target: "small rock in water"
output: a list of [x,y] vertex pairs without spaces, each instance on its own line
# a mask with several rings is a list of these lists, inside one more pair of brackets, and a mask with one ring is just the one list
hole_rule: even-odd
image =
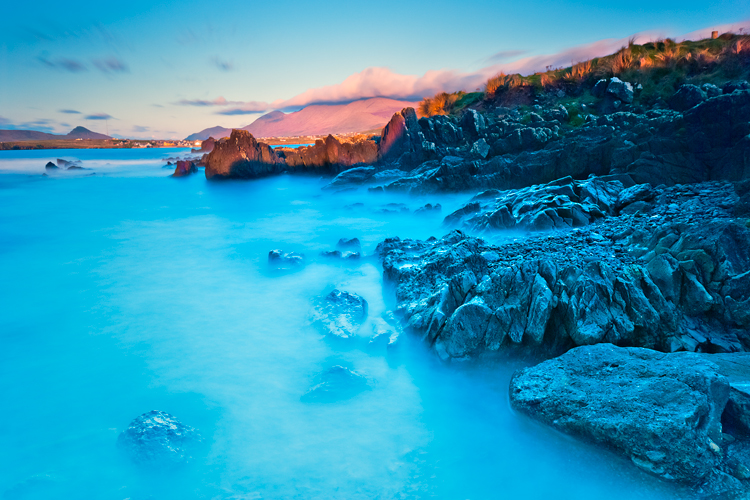
[[117,445],[127,453],[134,462],[145,465],[172,466],[184,464],[194,458],[190,456],[202,439],[195,429],[182,423],[173,416],[165,412],[153,410],[134,419],[126,430],[122,432],[118,438]]
[[316,384],[308,390],[305,394],[300,397],[301,401],[308,403],[312,402],[327,403],[350,399],[360,393],[370,388],[365,377],[345,367],[336,364],[317,377]]
[[352,250],[361,251],[361,244],[358,238],[350,238],[352,239],[341,238],[336,245],[338,249],[347,250]]
[[366,318],[368,306],[366,300],[359,295],[336,289],[317,301],[311,312],[312,323],[322,329],[326,335],[330,335],[336,338],[348,339],[356,336],[357,332]]
[[285,269],[298,267],[304,264],[304,255],[294,252],[285,253],[281,250],[276,249],[269,252],[268,257],[268,264],[278,269]]
[[198,169],[192,161],[177,161],[175,170],[172,176],[175,177],[181,177],[190,175],[190,174],[198,172]]
[[48,162],[45,166],[45,168],[49,170],[52,169],[58,169],[58,166],[52,162]]

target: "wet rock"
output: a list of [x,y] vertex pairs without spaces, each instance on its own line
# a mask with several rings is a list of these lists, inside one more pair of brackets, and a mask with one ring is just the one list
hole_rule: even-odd
[[117,445],[122,449],[137,463],[150,466],[174,466],[184,464],[191,461],[198,445],[202,440],[197,430],[182,423],[173,416],[161,411],[153,410],[137,417],[129,424],[128,428],[119,435]]
[[59,168],[71,169],[71,168],[75,169],[80,168],[82,168],[82,164],[81,164],[80,160],[76,160],[70,161],[58,158],[56,161]]
[[490,151],[490,147],[485,140],[482,138],[475,142],[472,146],[471,153],[476,156],[482,158],[486,158]]
[[190,174],[198,172],[198,169],[192,161],[177,161],[175,170],[172,176],[175,177],[181,177],[190,175]]
[[439,213],[443,207],[439,203],[435,205],[428,203],[423,206],[419,208],[414,211],[415,214],[422,214]]
[[304,265],[304,255],[296,252],[290,252],[286,253],[281,250],[276,249],[276,250],[269,251],[268,260],[269,265],[275,268],[280,269],[294,268]]
[[750,90],[750,84],[746,81],[733,81],[725,83],[722,88],[723,94],[730,94],[737,90]]
[[618,196],[614,207],[619,210],[635,202],[648,202],[654,199],[656,192],[649,183],[645,183],[632,186],[621,191]]
[[366,300],[359,295],[345,291],[335,290],[316,301],[311,312],[312,323],[326,334],[334,338],[347,339],[356,337],[359,329],[366,319],[368,306]]
[[302,402],[309,403],[330,403],[347,400],[352,398],[366,390],[370,389],[366,378],[358,373],[339,365],[335,365],[324,372],[316,378],[316,383],[300,398]]
[[557,358],[517,372],[511,381],[510,398],[513,407],[558,429],[611,448],[630,459],[639,468],[667,479],[698,486],[721,466],[722,454],[718,443],[722,442],[721,416],[729,397],[729,383],[715,364],[697,354],[687,353],[664,354],[641,348],[623,348],[603,344],[576,348]]
[[600,79],[595,84],[592,89],[592,95],[595,97],[600,98],[604,97],[605,93],[606,93],[608,84],[608,80],[604,79]]
[[51,162],[48,162],[45,166],[46,169],[49,170],[58,169],[58,167],[55,163]]
[[474,139],[480,136],[486,127],[486,122],[483,115],[472,109],[470,109],[465,111],[461,118],[460,124],[465,136],[471,139]]

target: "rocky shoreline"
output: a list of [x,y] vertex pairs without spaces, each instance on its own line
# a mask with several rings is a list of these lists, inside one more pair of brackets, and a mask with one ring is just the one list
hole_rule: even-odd
[[[417,194],[461,192],[475,195],[467,204],[445,217],[446,236],[422,241],[390,237],[376,247],[386,281],[395,294],[396,306],[382,336],[394,347],[400,330],[423,339],[444,362],[459,362],[509,355],[548,360],[517,372],[510,384],[511,405],[519,411],[560,430],[614,450],[648,473],[691,487],[699,498],[746,498],[750,491],[750,316],[750,84],[730,81],[724,87],[683,85],[670,100],[647,109],[635,103],[639,86],[614,78],[598,81],[591,92],[600,99],[595,110],[574,109],[550,98],[528,108],[485,107],[465,110],[461,116],[418,117],[411,107],[396,114],[378,137],[342,142],[333,136],[298,150],[274,150],[241,130],[216,142],[204,159],[207,178],[252,178],[286,172],[315,172],[335,176],[326,187],[330,191],[367,188],[372,193],[396,191]],[[360,299],[338,289],[318,304],[315,321],[332,336],[351,338],[367,311]]]

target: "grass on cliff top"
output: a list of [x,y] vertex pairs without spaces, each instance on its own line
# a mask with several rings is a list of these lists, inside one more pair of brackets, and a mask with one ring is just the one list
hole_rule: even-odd
[[422,115],[455,114],[467,107],[482,102],[497,105],[515,105],[526,97],[549,91],[564,90],[567,96],[581,96],[600,79],[617,76],[623,80],[642,85],[643,89],[638,98],[641,104],[651,105],[660,99],[668,100],[682,84],[689,83],[700,85],[706,83],[720,85],[730,80],[750,78],[750,35],[741,35],[726,33],[715,39],[679,42],[669,39],[659,40],[640,45],[631,40],[628,45],[613,54],[574,64],[570,67],[553,69],[525,76],[518,74],[507,75],[502,73],[491,78],[486,82],[483,93],[440,93],[431,98],[426,98],[420,103],[419,110]]

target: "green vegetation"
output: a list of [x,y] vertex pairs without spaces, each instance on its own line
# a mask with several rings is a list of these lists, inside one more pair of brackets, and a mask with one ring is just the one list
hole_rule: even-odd
[[670,98],[680,85],[687,83],[699,85],[711,83],[720,85],[729,80],[750,78],[750,35],[741,35],[726,33],[715,39],[678,42],[668,39],[637,45],[632,39],[627,46],[610,55],[574,64],[570,67],[554,69],[526,76],[499,74],[487,80],[483,92],[467,93],[463,92],[449,93],[444,92],[423,100],[419,107],[420,113],[425,116],[440,114],[454,114],[468,106],[486,103],[518,105],[524,102],[522,97],[547,91],[563,89],[568,97],[559,99],[571,111],[581,104],[592,104],[596,101],[588,92],[599,79],[615,76],[643,87],[637,98],[639,104],[651,105],[658,100]]

